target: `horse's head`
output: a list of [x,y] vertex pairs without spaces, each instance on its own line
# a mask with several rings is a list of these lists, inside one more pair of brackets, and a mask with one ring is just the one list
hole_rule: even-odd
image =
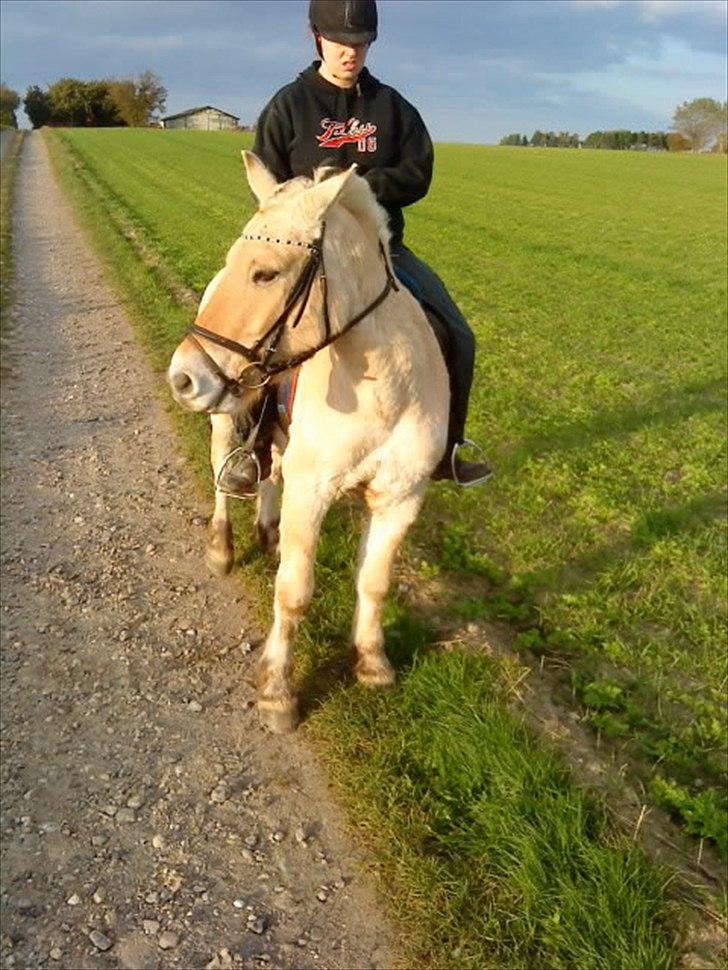
[[[352,169],[327,178],[319,174],[316,180],[297,178],[280,186],[255,154],[243,152],[248,183],[260,206],[228,253],[225,265],[206,288],[195,323],[174,352],[167,376],[176,402],[194,411],[237,413],[248,408],[260,395],[258,388],[269,382],[271,373],[320,339],[323,327],[337,324],[328,318],[322,251],[327,269],[336,262],[344,239],[358,236],[352,212],[334,204],[350,182],[360,183],[353,196],[367,195],[374,210],[378,210],[370,190]],[[355,280],[337,294],[336,306],[331,309],[332,318],[348,311],[348,303],[358,297],[359,285]],[[375,219],[372,224],[378,233],[383,224]],[[350,250],[361,243],[348,244]]]

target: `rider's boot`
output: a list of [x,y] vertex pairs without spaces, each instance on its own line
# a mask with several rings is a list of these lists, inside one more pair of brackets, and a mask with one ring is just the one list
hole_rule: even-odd
[[[239,498],[252,498],[256,496],[259,483],[270,476],[272,461],[271,448],[273,436],[274,419],[264,417],[253,442],[245,441],[247,429],[239,431],[240,439],[246,443],[233,450],[227,457],[216,478],[216,488],[228,495]],[[269,413],[273,414],[273,408],[268,408]]]

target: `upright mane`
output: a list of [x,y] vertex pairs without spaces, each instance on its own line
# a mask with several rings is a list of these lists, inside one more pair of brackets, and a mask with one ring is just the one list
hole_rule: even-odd
[[[378,202],[368,182],[356,173],[346,184],[337,201],[343,205],[359,222],[369,223],[375,234],[383,243],[387,252],[390,236],[387,213]],[[336,173],[336,170],[322,165],[314,173],[314,183],[318,183]]]
[[[358,222],[370,227],[375,237],[381,241],[388,255],[390,236],[387,213],[379,204],[368,182],[356,173],[346,184],[337,200]],[[283,183],[265,200],[260,209],[261,214],[283,202],[303,194],[305,190],[337,174],[341,171],[335,167],[323,165],[314,170],[313,178],[300,176]]]

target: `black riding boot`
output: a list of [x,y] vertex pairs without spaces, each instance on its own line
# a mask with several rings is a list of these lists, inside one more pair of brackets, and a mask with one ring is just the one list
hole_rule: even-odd
[[[272,463],[271,449],[276,418],[276,389],[268,389],[259,405],[251,415],[245,417],[240,423],[236,422],[236,434],[240,444],[229,455],[217,476],[216,487],[227,494],[241,498],[251,498],[256,495],[258,484],[270,476]],[[248,443],[248,439],[255,425],[259,425],[254,441]]]

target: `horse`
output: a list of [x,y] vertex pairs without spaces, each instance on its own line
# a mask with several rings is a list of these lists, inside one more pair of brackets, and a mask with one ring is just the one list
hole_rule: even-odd
[[[312,597],[315,550],[324,515],[335,500],[351,493],[362,500],[367,513],[359,547],[356,580],[357,599],[352,628],[354,675],[363,686],[384,687],[394,684],[395,674],[384,650],[381,614],[397,549],[421,508],[428,481],[446,448],[450,388],[445,362],[424,312],[409,290],[398,285],[391,263],[386,213],[355,167],[333,174],[325,168],[280,184],[253,153],[243,152],[246,176],[259,207],[229,251],[224,266],[206,288],[195,321],[173,353],[167,376],[174,400],[187,409],[212,415],[211,463],[217,472],[236,443],[234,424],[259,404],[263,395],[298,367],[297,389],[287,443],[276,446],[271,477],[261,483],[258,503],[257,534],[270,546],[278,538],[279,561],[275,583],[272,624],[256,672],[257,706],[261,722],[276,734],[294,730],[298,722],[298,702],[292,683],[292,645],[297,626]],[[226,496],[217,491],[207,560],[224,572],[233,561]],[[283,485],[279,514],[276,482],[281,476]]]

